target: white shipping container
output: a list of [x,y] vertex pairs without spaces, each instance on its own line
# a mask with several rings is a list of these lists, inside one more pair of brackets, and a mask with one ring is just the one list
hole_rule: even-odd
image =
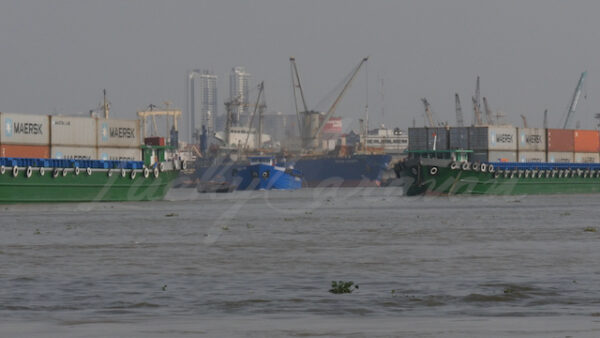
[[572,152],[548,152],[547,155],[547,161],[553,163],[572,163],[574,160],[574,153]]
[[50,138],[49,123],[49,115],[37,115],[6,113],[0,113],[0,120],[2,124],[0,135],[0,144],[38,145],[49,145]]
[[56,146],[52,145],[51,148],[51,158],[62,159],[88,160],[94,160],[98,159],[97,147],[85,147],[63,146]]
[[517,151],[517,139],[516,128],[512,126],[488,126],[486,127],[469,127],[469,143],[471,149],[507,151]]
[[578,153],[574,153],[574,162],[577,163],[600,163],[600,154],[596,153],[584,153],[576,152]]
[[98,119],[97,124],[97,143],[98,147],[122,147],[127,148],[138,147],[141,145],[140,120],[132,120]]
[[518,147],[519,151],[523,150],[530,151],[546,151],[546,130],[542,128],[517,128],[518,140]]
[[517,162],[517,152],[515,151],[494,151],[490,150],[489,152],[488,150],[488,161],[491,162]]
[[98,148],[98,156],[100,160],[130,161],[142,161],[142,153],[141,148]]
[[97,137],[96,118],[88,117],[55,116],[54,116],[50,116],[50,129],[51,133],[50,142],[51,146],[55,145],[62,146],[79,146],[96,147]]
[[535,162],[539,163],[546,162],[546,152],[542,151],[519,151],[518,154],[518,161],[521,162]]

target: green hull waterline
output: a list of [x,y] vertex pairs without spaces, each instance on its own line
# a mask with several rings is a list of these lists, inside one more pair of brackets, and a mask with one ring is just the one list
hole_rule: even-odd
[[122,176],[120,171],[115,171],[109,176],[106,170],[95,170],[89,176],[84,169],[77,176],[72,170],[63,177],[62,173],[55,177],[51,171],[46,171],[44,176],[40,175],[39,168],[34,168],[31,177],[27,177],[24,168],[15,177],[9,169],[0,176],[0,203],[25,203],[60,202],[86,202],[135,201],[143,201],[162,200],[179,174],[179,170],[169,170],[162,172],[156,178],[151,171],[147,179],[139,170],[132,179],[131,170],[126,170],[126,175]]
[[[585,175],[577,175],[566,177],[550,176],[534,177],[530,174],[527,178],[523,173],[520,178],[516,175],[506,177],[502,174],[469,170],[455,169],[449,167],[424,164],[420,164],[416,169],[416,174],[407,170],[406,173],[412,180],[407,189],[406,194],[410,196],[417,195],[459,195],[463,194],[476,195],[519,195],[542,194],[575,194],[600,193],[600,177]],[[438,171],[432,175],[431,170],[435,166]]]

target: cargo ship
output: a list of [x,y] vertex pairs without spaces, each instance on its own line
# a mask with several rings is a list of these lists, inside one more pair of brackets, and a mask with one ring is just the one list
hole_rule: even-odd
[[[135,201],[159,200],[163,198],[185,164],[175,156],[175,146],[145,144],[143,136],[142,120],[110,119],[106,92],[103,106],[104,116],[100,117],[95,113],[90,117],[0,113],[0,203],[47,202]],[[181,112],[169,112],[174,119]],[[139,112],[141,118],[147,112]]]
[[525,194],[600,193],[600,133],[596,130],[583,130],[528,128],[517,128],[510,126],[479,126],[475,127],[443,128],[413,128],[409,129],[409,158],[395,167],[397,175],[405,180],[407,195],[431,194],[435,195],[486,194],[500,195]]
[[13,158],[1,157],[0,162],[0,203],[81,202],[134,201],[162,200],[178,175],[182,164],[176,161],[164,162],[159,162],[149,167],[140,161],[81,160],[48,159],[36,158]]

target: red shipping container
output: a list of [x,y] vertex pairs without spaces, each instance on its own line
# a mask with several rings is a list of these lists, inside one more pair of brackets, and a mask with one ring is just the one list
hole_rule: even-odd
[[574,152],[583,152],[598,153],[600,150],[600,133],[596,130],[574,130]]
[[574,130],[558,129],[547,129],[547,152],[574,152]]
[[0,145],[0,157],[9,157],[32,158],[50,158],[50,148],[47,146],[18,145],[17,145]]
[[157,146],[165,146],[165,138],[163,137],[148,137],[144,139],[146,145]]

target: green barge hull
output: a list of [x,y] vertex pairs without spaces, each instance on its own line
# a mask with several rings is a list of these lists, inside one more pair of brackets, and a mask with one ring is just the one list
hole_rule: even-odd
[[171,170],[111,169],[89,169],[63,168],[59,170],[54,168],[21,167],[16,169],[12,168],[3,169],[4,173],[0,173],[0,203],[82,202],[143,201],[162,200],[179,174],[179,170]]
[[407,182],[405,186],[406,194],[410,196],[419,195],[459,195],[463,194],[474,195],[518,195],[541,194],[573,194],[600,193],[600,170],[581,169],[549,170],[497,170],[492,167],[455,162],[437,159],[419,159],[405,162],[402,174]]

